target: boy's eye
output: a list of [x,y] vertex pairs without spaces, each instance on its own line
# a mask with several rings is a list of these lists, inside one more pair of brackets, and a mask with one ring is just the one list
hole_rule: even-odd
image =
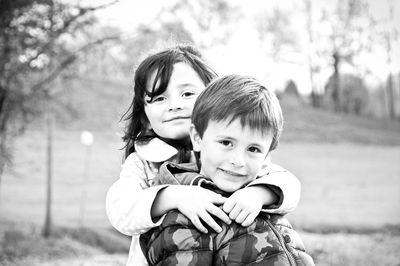
[[253,153],[260,153],[261,151],[259,148],[255,147],[249,147],[249,149],[248,150]]
[[224,146],[231,147],[233,145],[231,141],[226,140],[222,140],[218,142]]

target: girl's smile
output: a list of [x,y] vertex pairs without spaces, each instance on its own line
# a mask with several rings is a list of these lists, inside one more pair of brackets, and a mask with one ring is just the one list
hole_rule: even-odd
[[[165,92],[152,98],[145,96],[146,103],[144,107],[145,113],[152,128],[156,134],[163,138],[172,139],[182,139],[189,136],[189,130],[191,122],[191,115],[195,101],[200,93],[205,89],[205,85],[196,72],[186,63],[181,62],[175,64],[173,70],[168,86]],[[154,70],[147,83],[147,90],[150,91],[154,82],[156,72]]]
[[188,119],[191,119],[191,116],[176,116],[174,117],[173,117],[166,119],[163,121],[164,123],[167,122],[184,121]]

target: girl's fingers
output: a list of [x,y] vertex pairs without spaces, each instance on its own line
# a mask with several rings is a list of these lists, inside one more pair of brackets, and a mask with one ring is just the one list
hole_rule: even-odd
[[194,226],[200,231],[206,234],[207,232],[208,234],[208,231],[201,222],[198,216],[197,217],[196,215],[191,218],[190,219]]
[[231,220],[225,212],[220,208],[215,206],[216,205],[210,204],[210,206],[208,206],[207,210],[209,213],[223,221],[224,223],[229,224],[231,223]]
[[227,198],[215,193],[213,194],[215,194],[214,197],[210,197],[212,198],[212,203],[216,204],[217,205],[221,205],[225,203],[227,199]]
[[236,220],[236,219],[240,213],[241,212],[241,208],[239,208],[236,204],[235,207],[229,212],[229,216],[231,220]]
[[226,213],[230,213],[235,206],[236,202],[235,204],[235,201],[234,201],[229,198],[228,198],[226,202],[224,203],[223,207],[223,211]]
[[218,232],[218,233],[222,231],[222,229],[211,216],[208,212],[205,211],[199,214],[200,218],[202,218],[203,221],[211,227],[214,231]]
[[247,217],[243,222],[241,225],[244,227],[247,227],[251,225],[254,221],[257,216],[257,213],[250,213]]
[[248,216],[248,212],[246,212],[242,210],[238,215],[235,220],[238,224],[242,224]]

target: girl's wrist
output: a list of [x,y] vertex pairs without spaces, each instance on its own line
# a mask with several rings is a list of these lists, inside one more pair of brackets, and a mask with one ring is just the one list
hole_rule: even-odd
[[173,185],[169,185],[159,190],[153,202],[151,209],[151,217],[154,218],[161,216],[168,212],[170,210],[174,209],[176,204],[175,201],[174,197],[172,196],[174,192]]
[[168,210],[166,211],[169,211],[177,208],[177,195],[179,195],[179,193],[177,190],[177,185],[170,185],[163,189],[163,200],[168,208],[167,208]]
[[262,204],[262,206],[267,206],[273,204],[275,204],[278,200],[278,199],[275,193],[270,189],[266,186],[262,185],[256,185],[248,187],[254,194],[252,195],[256,195],[259,197]]

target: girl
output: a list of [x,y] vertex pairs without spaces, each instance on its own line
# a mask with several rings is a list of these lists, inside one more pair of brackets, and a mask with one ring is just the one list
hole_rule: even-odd
[[[107,214],[112,225],[123,234],[133,236],[127,265],[147,265],[139,245],[139,235],[160,224],[168,210],[176,209],[189,218],[198,230],[207,232],[205,224],[219,233],[221,228],[214,219],[229,223],[233,220],[245,226],[249,226],[260,212],[259,204],[254,204],[256,199],[262,198],[263,211],[283,214],[292,211],[297,205],[300,195],[300,183],[292,174],[275,165],[269,164],[261,177],[252,182],[250,186],[237,191],[227,199],[211,191],[195,186],[163,185],[153,186],[153,180],[163,162],[170,161],[181,163],[194,161],[189,134],[193,106],[197,97],[217,74],[203,61],[199,52],[189,45],[179,45],[147,57],[135,71],[134,98],[126,118],[129,122],[123,139],[126,143],[126,158],[119,178],[110,188],[107,194],[106,204]],[[221,209],[230,210],[227,214]],[[223,205],[222,209],[217,207]]]

